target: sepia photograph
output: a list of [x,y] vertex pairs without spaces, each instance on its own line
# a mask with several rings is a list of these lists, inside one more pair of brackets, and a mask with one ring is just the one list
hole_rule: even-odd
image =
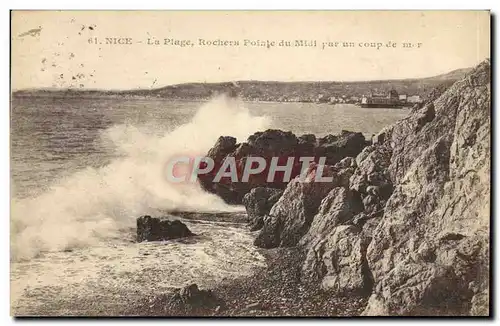
[[419,317],[491,317],[491,149],[491,14],[489,10],[365,11],[361,10],[263,11],[11,10],[10,19],[10,313],[14,317]]

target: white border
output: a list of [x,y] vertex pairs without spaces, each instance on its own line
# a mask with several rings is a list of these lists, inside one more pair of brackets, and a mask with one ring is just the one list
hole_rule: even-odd
[[[0,229],[2,233],[2,247],[0,251],[2,268],[1,273],[2,288],[9,289],[10,278],[9,271],[9,206],[10,202],[9,185],[10,176],[9,163],[9,68],[9,26],[10,16],[9,9],[70,9],[74,10],[87,9],[103,10],[108,9],[136,10],[161,9],[179,10],[184,9],[204,9],[215,10],[220,9],[249,10],[253,9],[270,10],[277,9],[300,10],[308,9],[318,10],[379,9],[417,10],[456,9],[492,9],[493,13],[499,14],[499,1],[476,0],[472,1],[442,1],[430,0],[408,1],[362,1],[352,0],[339,2],[311,0],[303,1],[295,1],[271,2],[267,0],[239,1],[181,1],[173,2],[144,0],[132,2],[123,0],[118,2],[98,0],[89,0],[70,3],[66,0],[26,1],[19,0],[15,1],[3,1],[0,6],[4,7],[0,15],[3,43],[7,45],[1,53],[2,93],[3,91],[0,125],[1,140],[0,145],[3,156],[1,160],[1,178],[0,197],[2,201],[1,210],[2,225]],[[11,324],[15,322],[10,316],[10,293],[6,290],[1,297],[1,324]],[[143,325],[149,322],[157,322],[175,324],[180,321],[168,320],[127,320],[128,325]],[[373,323],[377,320],[345,320],[322,320],[329,323]],[[91,323],[98,325],[108,324],[111,320],[78,320],[79,324]],[[455,320],[425,320],[419,320],[428,324],[449,323]],[[498,153],[499,135],[497,131],[494,136],[496,146],[492,150]],[[217,324],[225,321],[221,320],[204,320],[205,323]],[[271,322],[256,319],[251,322],[263,325]],[[70,325],[78,321],[65,320],[58,323],[65,325]],[[492,202],[500,203],[500,196],[497,190],[495,197]],[[393,319],[398,323],[406,323],[414,320]],[[500,223],[496,221],[493,234],[497,234]],[[494,94],[500,94],[497,83],[495,83]],[[496,297],[494,309],[498,313],[498,301]],[[196,323],[201,320],[182,321],[182,323]],[[312,323],[316,321],[295,320],[302,323]],[[495,114],[495,123],[498,129],[498,114]],[[494,34],[495,42],[498,43],[498,34]],[[479,321],[461,321],[474,324]],[[225,322],[236,322],[242,320],[228,320]],[[25,321],[27,325],[36,321]],[[497,68],[496,58],[492,58]],[[493,182],[498,180],[496,173]],[[288,323],[292,320],[279,320]],[[52,319],[45,321],[52,324]],[[496,76],[498,68],[493,72]]]

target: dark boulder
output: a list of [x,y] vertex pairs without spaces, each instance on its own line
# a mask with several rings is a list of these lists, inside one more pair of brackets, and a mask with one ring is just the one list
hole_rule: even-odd
[[335,164],[346,157],[355,157],[369,144],[361,132],[353,132],[342,130],[341,134],[337,135],[329,135],[318,139],[318,144],[315,150],[315,157],[326,157],[326,164]]
[[322,177],[333,177],[332,182],[315,182],[316,174],[320,165],[312,163],[303,181],[300,176],[291,181],[288,185],[285,191],[278,201],[272,208],[269,214],[264,219],[264,225],[261,231],[255,240],[254,244],[259,247],[265,248],[284,247],[295,246],[308,231],[310,227],[324,197],[335,187],[348,187],[350,178],[354,172],[354,160],[351,158],[346,158],[334,166],[329,165],[323,166]]
[[154,217],[148,215],[137,218],[137,242],[150,241],[159,241],[187,237],[195,235],[189,230],[185,224],[177,220],[172,221],[165,219]]
[[236,142],[236,138],[228,136],[223,136],[219,137],[216,143],[209,151],[207,157],[209,157],[215,160],[215,161],[223,159],[226,155],[232,152],[236,149],[237,145]]
[[215,309],[221,309],[225,304],[210,290],[200,290],[196,284],[192,284],[181,288],[176,289],[167,303],[167,310],[181,315],[186,314],[200,314],[205,315],[209,312],[215,311]]
[[[285,189],[288,183],[300,173],[302,168],[301,157],[313,157],[317,164],[322,156],[326,159],[325,164],[332,165],[337,163],[346,157],[354,157],[360,153],[364,147],[369,144],[361,133],[343,131],[338,135],[328,135],[318,139],[313,134],[308,134],[297,137],[292,133],[274,129],[270,129],[263,132],[257,132],[249,137],[247,142],[237,144],[233,137],[220,137],[213,148],[209,150],[207,156],[214,160],[214,169],[209,173],[200,175],[198,179],[203,189],[209,192],[217,194],[226,202],[230,204],[241,204],[244,196],[252,189],[258,187],[264,187],[280,189]],[[265,169],[260,173],[250,175],[248,181],[242,182],[243,173],[249,157],[259,157],[264,159],[266,163]],[[218,171],[228,157],[235,158],[238,181],[234,182],[230,177],[223,177],[218,181],[214,181]],[[271,160],[276,157],[278,166],[287,165],[288,160],[293,160],[292,171],[289,180],[283,171],[276,172],[273,181],[268,181],[269,168],[271,164]]]
[[256,187],[244,196],[243,200],[248,216],[248,220],[252,231],[259,230],[264,224],[263,220],[264,216],[268,214],[273,206],[279,199],[283,193],[283,190],[271,188],[260,187]]

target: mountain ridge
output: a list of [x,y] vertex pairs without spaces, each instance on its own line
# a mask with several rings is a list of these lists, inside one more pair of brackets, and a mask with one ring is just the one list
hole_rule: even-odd
[[378,91],[385,91],[392,89],[404,94],[425,96],[431,89],[444,84],[450,86],[473,68],[461,68],[442,74],[430,77],[381,80],[355,81],[294,81],[290,82],[279,81],[243,80],[211,83],[197,82],[176,84],[147,89],[111,90],[96,89],[68,88],[61,89],[49,88],[23,89],[12,92],[13,97],[100,97],[104,96],[119,97],[142,97],[151,98],[195,100],[206,100],[220,93],[235,92],[244,99],[258,101],[280,101],[309,102],[314,101],[321,96],[344,96],[348,97],[355,96],[359,97],[373,90]]

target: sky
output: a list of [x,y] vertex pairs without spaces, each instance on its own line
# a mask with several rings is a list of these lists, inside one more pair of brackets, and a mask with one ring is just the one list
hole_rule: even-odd
[[[11,26],[11,66],[12,86],[13,90],[44,87],[98,89],[117,89],[152,88],[187,82],[214,82],[242,80],[303,81],[344,81],[427,77],[449,72],[454,69],[472,67],[490,56],[490,17],[488,11],[307,11],[270,12],[260,11],[245,12],[203,11],[13,11]],[[294,42],[298,40],[316,41],[316,47],[281,47],[277,45],[283,40]],[[218,40],[239,41],[241,46],[201,46],[199,39],[209,41]],[[163,45],[164,39],[191,41],[194,46]],[[133,44],[105,44],[106,38],[130,38]],[[276,43],[273,47],[244,46],[244,40]],[[402,42],[409,42],[416,46],[410,49],[402,47]],[[383,44],[379,49],[364,45],[364,43]],[[355,47],[341,47],[342,42],[353,42]],[[148,40],[159,40],[161,45],[148,45]]]

